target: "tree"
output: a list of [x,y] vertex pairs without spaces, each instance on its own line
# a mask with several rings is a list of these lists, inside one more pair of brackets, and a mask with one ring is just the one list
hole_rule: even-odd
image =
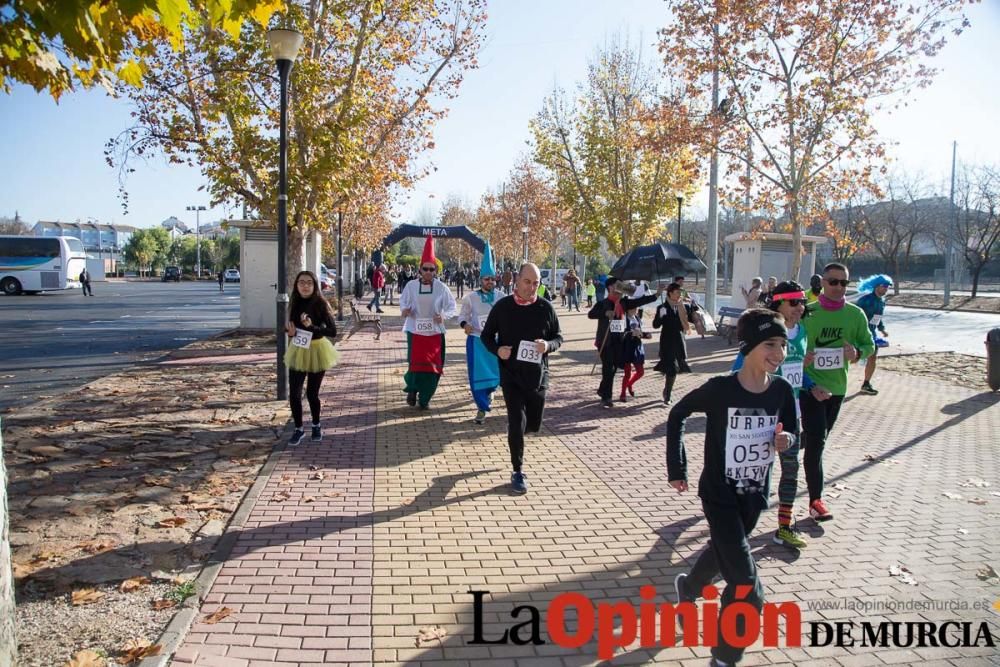
[[246,18],[265,25],[273,13],[285,4],[283,0],[86,0],[75,2],[60,0],[0,0],[0,87],[9,94],[12,80],[28,84],[38,92],[47,91],[55,100],[78,84],[86,88],[99,84],[111,93],[116,82],[138,87],[142,85],[146,57],[151,53],[153,40],[164,40],[176,47],[182,43],[185,31],[205,26],[236,39]]
[[16,212],[14,218],[4,217],[0,217],[0,234],[5,235],[31,235],[31,229],[24,222]]
[[952,227],[955,243],[964,260],[972,278],[971,296],[976,297],[982,269],[1000,252],[1000,171],[997,167],[975,166],[963,168],[959,181],[956,185],[956,202],[955,223]]
[[683,137],[663,135],[664,120],[653,116],[661,107],[662,92],[638,53],[616,41],[596,54],[588,69],[587,82],[581,85],[578,106],[557,88],[543,103],[543,107],[531,124],[535,147],[535,160],[554,175],[556,191],[562,205],[580,232],[576,243],[583,251],[594,253],[603,237],[612,253],[622,254],[632,247],[652,240],[674,204],[676,192],[691,193],[696,172],[690,153],[683,149]]
[[[718,67],[725,114],[716,114],[719,152],[731,158],[730,169],[740,172],[748,163],[760,184],[754,195],[754,208],[778,202],[790,222],[794,245],[792,275],[798,275],[801,262],[804,199],[819,196],[829,200],[843,200],[843,188],[864,186],[878,170],[885,151],[872,126],[872,116],[909,88],[928,86],[935,72],[925,63],[942,49],[948,29],[957,34],[969,24],[960,11],[969,0],[929,0],[912,6],[899,0],[814,0],[762,2],[732,2],[724,0],[669,0],[676,20],[661,32],[661,51],[683,69],[691,97],[706,99],[712,72]],[[846,178],[829,178],[833,171]],[[746,150],[752,136],[753,151]]]
[[[288,21],[304,33],[304,43],[290,77],[288,166],[289,278],[303,265],[305,229],[331,229],[340,210],[344,213],[344,239],[358,249],[374,249],[389,229],[390,189],[407,186],[422,174],[413,167],[415,157],[432,146],[431,126],[444,115],[443,100],[456,96],[464,70],[473,67],[485,16],[481,0],[416,0],[404,3],[381,3],[370,0],[347,0],[332,7],[321,0],[302,0],[289,4]],[[186,32],[180,50],[160,45],[151,56],[143,90],[126,90],[136,108],[138,124],[110,142],[108,157],[125,175],[131,158],[161,152],[171,162],[201,166],[214,204],[237,200],[247,203],[261,218],[275,225],[278,140],[278,83],[263,26],[248,22],[236,44],[206,26]]]
[[141,276],[147,273],[155,266],[163,266],[168,260],[172,244],[167,230],[160,228],[137,229],[131,236],[123,249],[123,257],[125,261],[135,267]]

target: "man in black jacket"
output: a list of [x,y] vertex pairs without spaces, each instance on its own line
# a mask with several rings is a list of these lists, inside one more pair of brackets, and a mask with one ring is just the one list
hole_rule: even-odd
[[542,421],[548,378],[548,354],[558,349],[562,340],[557,314],[551,304],[537,295],[540,279],[539,267],[529,263],[521,266],[512,296],[500,299],[493,307],[482,330],[481,341],[485,347],[499,358],[500,382],[508,414],[508,442],[512,464],[511,487],[515,494],[527,493],[526,477],[523,472],[524,433],[538,432]]
[[645,295],[639,298],[632,299],[622,293],[627,291],[624,284],[613,277],[609,276],[606,283],[609,296],[598,301],[588,313],[588,318],[598,320],[595,342],[602,366],[601,382],[597,392],[604,408],[613,408],[612,397],[616,371],[621,362],[622,343],[625,326],[624,311],[656,301],[660,292]]

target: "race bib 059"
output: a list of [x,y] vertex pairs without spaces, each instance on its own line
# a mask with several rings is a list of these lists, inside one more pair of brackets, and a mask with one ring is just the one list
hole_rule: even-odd
[[312,332],[297,328],[291,342],[294,346],[302,348],[309,348],[313,336]]

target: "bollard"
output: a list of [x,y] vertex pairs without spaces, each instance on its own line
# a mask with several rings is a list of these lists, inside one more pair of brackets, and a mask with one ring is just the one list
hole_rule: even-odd
[[988,332],[987,337],[985,342],[987,354],[987,383],[993,391],[1000,390],[1000,328],[995,328]]

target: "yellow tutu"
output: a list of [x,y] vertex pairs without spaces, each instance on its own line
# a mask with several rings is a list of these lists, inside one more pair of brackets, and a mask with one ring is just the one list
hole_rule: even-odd
[[327,370],[338,363],[341,354],[334,347],[327,337],[316,340],[312,340],[308,349],[292,345],[289,340],[284,359],[287,368],[302,372],[318,372]]

